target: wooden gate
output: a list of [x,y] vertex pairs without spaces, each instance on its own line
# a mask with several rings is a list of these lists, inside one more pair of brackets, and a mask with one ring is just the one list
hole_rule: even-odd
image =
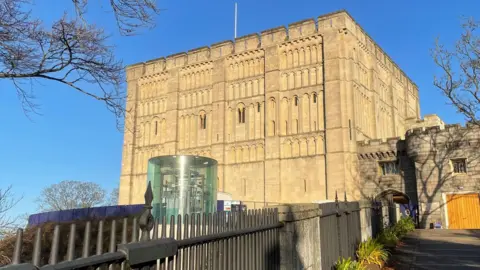
[[449,229],[480,229],[480,194],[476,193],[470,194],[451,194],[447,195],[447,209],[448,215]]

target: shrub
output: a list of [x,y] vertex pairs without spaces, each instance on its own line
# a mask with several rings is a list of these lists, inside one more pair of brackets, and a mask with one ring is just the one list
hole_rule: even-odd
[[354,260],[353,260],[349,257],[348,259],[342,258],[341,258],[336,262],[335,267],[336,270],[365,270],[365,267],[358,262]]
[[377,239],[380,243],[386,246],[395,246],[397,243],[399,239],[393,226],[388,228],[384,229],[380,234]]
[[412,218],[410,217],[402,217],[394,226],[393,228],[395,233],[398,238],[402,238],[407,234],[415,230],[415,224]]
[[375,264],[381,266],[382,266],[382,263],[386,262],[388,258],[389,253],[385,250],[383,245],[375,239],[370,238],[362,243],[361,242],[356,253],[358,260],[361,265]]

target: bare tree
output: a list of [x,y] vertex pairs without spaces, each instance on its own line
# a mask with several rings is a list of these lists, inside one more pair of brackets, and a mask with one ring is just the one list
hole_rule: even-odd
[[18,219],[16,216],[9,213],[12,208],[23,198],[20,197],[16,198],[12,191],[12,187],[10,186],[6,188],[0,188],[0,239],[6,234],[10,232],[17,227],[17,223]]
[[462,27],[463,31],[460,38],[455,45],[455,49],[449,50],[437,40],[436,46],[432,51],[432,56],[435,63],[440,69],[442,74],[434,77],[434,84],[450,101],[455,108],[466,117],[466,120],[476,125],[480,125],[480,38],[478,34],[478,30],[480,23],[471,18],[464,20]]
[[[113,47],[107,44],[107,36],[102,29],[85,19],[89,0],[71,0],[76,12],[72,17],[67,13],[52,24],[51,29],[45,28],[43,22],[37,18],[33,18],[29,8],[31,4],[30,0],[0,0],[0,79],[9,80],[16,91],[26,114],[38,113],[38,106],[35,102],[34,87],[40,81],[52,81],[66,85],[79,92],[104,103],[109,110],[114,113],[117,119],[117,126],[120,127],[125,111],[124,103],[125,95],[122,85],[124,81],[124,68],[122,62],[113,55]],[[154,18],[158,11],[154,0],[108,0],[119,30],[122,35],[133,35],[141,28],[153,26]]]
[[105,201],[106,191],[97,184],[92,182],[70,181],[66,180],[43,189],[40,196],[37,199],[40,211],[55,211],[80,208],[85,208],[103,205]]
[[114,188],[110,193],[110,194],[107,200],[105,205],[107,206],[111,206],[118,205],[118,200],[119,190],[118,188]]

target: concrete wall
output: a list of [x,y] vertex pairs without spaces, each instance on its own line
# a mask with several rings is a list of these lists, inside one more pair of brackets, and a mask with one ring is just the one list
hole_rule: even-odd
[[[284,223],[284,227],[280,229],[280,269],[290,270],[303,269],[330,269],[339,257],[353,257],[360,242],[375,234],[374,229],[376,225],[371,222],[381,224],[380,216],[372,208],[372,204],[368,202],[337,202],[330,202],[322,204],[290,204],[277,206],[279,215],[279,221]],[[380,208],[378,213],[382,213]]]

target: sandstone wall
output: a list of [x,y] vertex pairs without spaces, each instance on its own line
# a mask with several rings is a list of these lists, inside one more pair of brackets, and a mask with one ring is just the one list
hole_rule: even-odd
[[313,200],[332,199],[336,191],[347,192],[352,199],[359,197],[357,190],[358,182],[357,140],[399,135],[404,131],[403,118],[419,116],[417,88],[395,64],[346,12],[342,11],[291,24],[287,28],[280,27],[185,52],[127,67],[129,112],[127,116],[122,164],[119,203],[124,204],[141,202],[146,183],[147,163],[149,158],[161,155],[188,154],[201,155],[213,158],[219,162],[218,183],[219,191],[231,193],[234,199],[277,202],[309,202]]

